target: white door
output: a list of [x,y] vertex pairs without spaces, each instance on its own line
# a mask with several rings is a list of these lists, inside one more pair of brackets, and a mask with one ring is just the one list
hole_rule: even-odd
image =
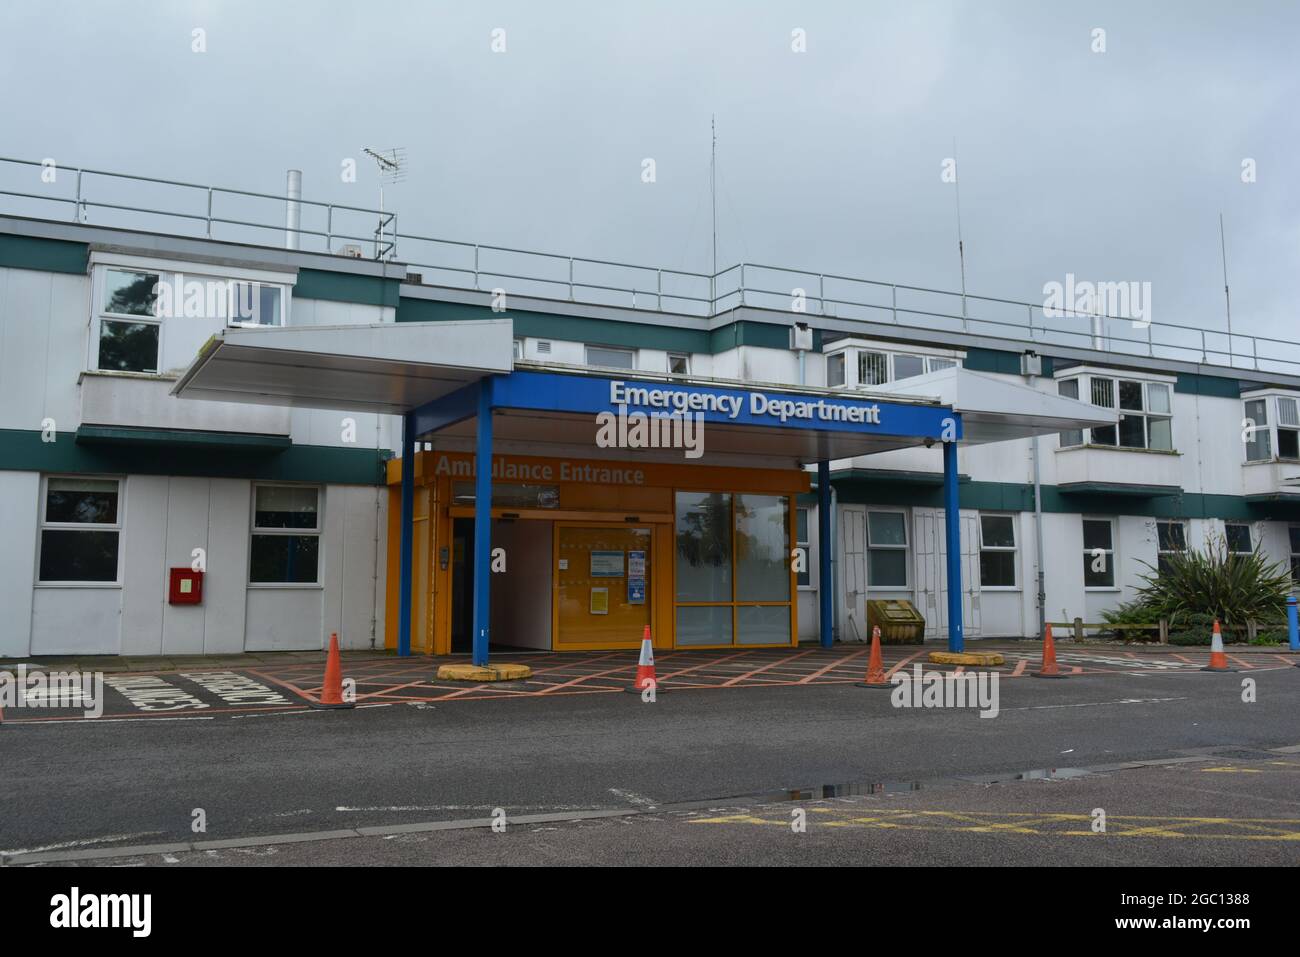
[[[917,598],[920,612],[926,619],[926,637],[940,639],[947,635],[947,601],[945,512],[941,509],[915,509],[914,515],[917,579]],[[963,615],[963,635],[976,638],[981,632],[981,611],[979,577],[978,514],[962,514],[961,520]]]
[[842,602],[840,637],[841,641],[866,640],[869,636],[866,631],[866,510],[864,506],[847,505],[840,508],[840,536],[842,559],[840,566],[840,579],[837,600]]

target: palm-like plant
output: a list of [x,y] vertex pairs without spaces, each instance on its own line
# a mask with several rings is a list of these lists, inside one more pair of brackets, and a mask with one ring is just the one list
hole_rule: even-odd
[[1163,569],[1142,575],[1144,584],[1138,588],[1134,604],[1142,606],[1156,619],[1165,618],[1176,623],[1193,615],[1213,616],[1225,624],[1244,625],[1248,620],[1275,621],[1284,618],[1286,598],[1292,586],[1290,571],[1283,563],[1270,561],[1257,550],[1250,553],[1230,552],[1222,538],[1208,542],[1204,550],[1189,550],[1163,556]]

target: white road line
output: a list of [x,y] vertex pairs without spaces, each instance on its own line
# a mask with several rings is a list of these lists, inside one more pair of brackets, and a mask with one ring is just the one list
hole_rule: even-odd
[[0,850],[0,856],[4,856],[34,853],[72,848],[80,848],[94,845],[118,842],[163,833],[159,831],[149,831],[87,839],[75,840],[28,848]]
[[1045,705],[1039,706],[1003,707],[999,711],[1043,710],[1090,707],[1097,706],[1134,704],[1143,703],[1161,703],[1182,700],[1187,700],[1187,696],[1165,698],[1134,698],[1109,701]]
[[609,792],[633,805],[641,807],[653,808],[657,806],[653,800],[637,794],[633,792],[615,788],[608,788]]

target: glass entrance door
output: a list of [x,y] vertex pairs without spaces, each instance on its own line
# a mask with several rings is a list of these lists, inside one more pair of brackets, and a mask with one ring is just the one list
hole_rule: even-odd
[[651,624],[650,611],[652,598],[650,577],[652,529],[646,527],[556,524],[554,580],[556,592],[553,640],[556,651],[589,648],[638,648],[646,625]]

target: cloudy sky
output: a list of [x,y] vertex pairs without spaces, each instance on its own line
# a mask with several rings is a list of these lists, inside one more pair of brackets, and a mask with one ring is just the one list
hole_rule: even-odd
[[[0,137],[0,154],[279,193],[288,167],[302,168],[306,197],[372,207],[378,194],[371,166],[362,165],[356,183],[341,182],[341,164],[365,145],[406,147],[408,179],[387,192],[403,231],[701,271],[709,268],[709,116],[717,115],[719,263],[764,262],[942,288],[959,288],[954,187],[940,176],[956,142],[970,292],[1038,302],[1052,280],[1150,281],[1153,321],[1225,327],[1218,217],[1224,215],[1236,332],[1299,338],[1294,286],[1300,254],[1300,186],[1297,182],[1300,4],[1285,2],[1028,2],[598,2],[448,3],[257,0],[45,0],[4,3],[0,18],[0,79],[9,92]],[[504,30],[505,52],[492,51],[494,30]],[[642,182],[646,158],[654,160],[655,182]],[[1254,161],[1255,182],[1241,181],[1245,160]],[[795,30],[806,36],[806,52],[791,50]],[[204,30],[205,52],[193,51],[195,29]]]

